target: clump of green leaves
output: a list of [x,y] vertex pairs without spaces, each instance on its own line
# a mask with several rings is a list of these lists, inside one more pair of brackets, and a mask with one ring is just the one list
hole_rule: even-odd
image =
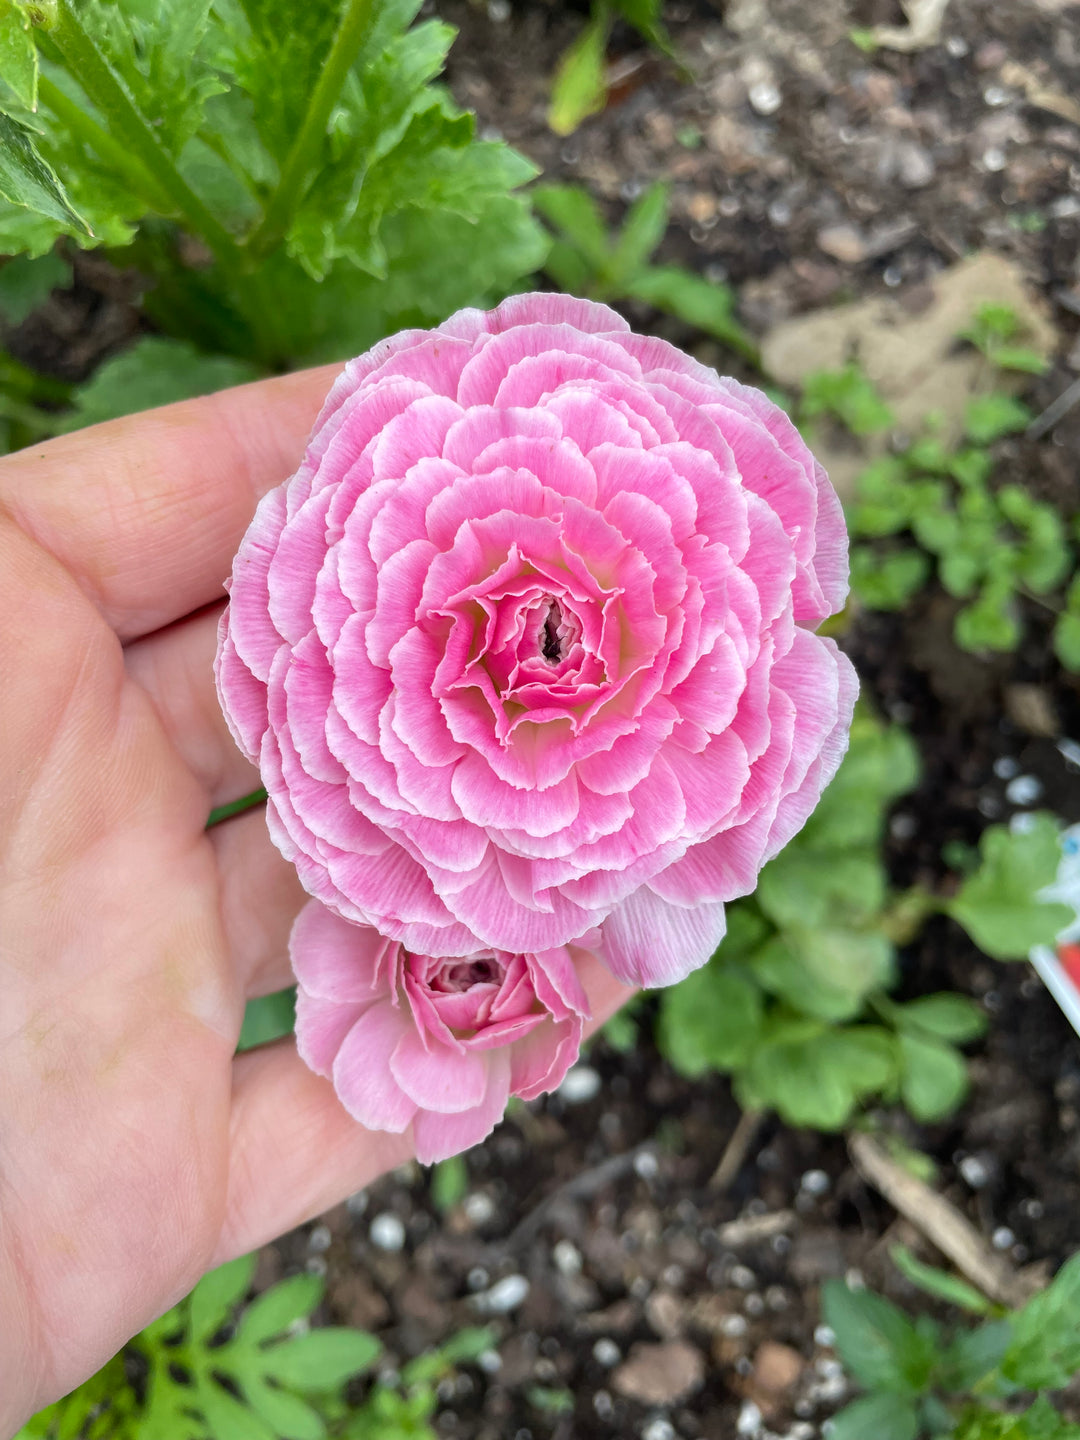
[[897,946],[911,940],[930,913],[947,913],[996,959],[1022,959],[1035,943],[1048,943],[1071,917],[1066,907],[1041,903],[1037,893],[1054,879],[1060,858],[1055,822],[1048,816],[1034,817],[1025,832],[994,826],[983,837],[981,862],[948,899],[917,888],[898,894],[890,891],[881,856],[885,818],[891,803],[915,786],[918,772],[915,748],[904,732],[858,713],[848,755],[803,831],[762,871],[755,895],[728,907],[728,934],[710,963],[661,995],[658,1040],[662,1053],[679,1072],[692,1076],[711,1070],[731,1072],[737,1097],[745,1109],[774,1109],[787,1123],[827,1130],[844,1127],[861,1105],[873,1099],[900,1100],[920,1121],[938,1120],[955,1108],[967,1091],[967,1068],[959,1047],[981,1035],[985,1023],[981,1010],[966,997],[943,992],[900,1004],[888,997],[897,973]]
[[[472,115],[460,111],[435,81],[455,32],[437,19],[412,25],[420,0],[115,0],[57,0],[47,5],[7,0],[0,11],[0,254],[45,258],[59,241],[106,248],[113,259],[146,275],[145,314],[161,331],[193,349],[154,353],[157,378],[176,376],[181,389],[217,380],[183,378],[205,356],[229,356],[264,371],[357,352],[403,324],[437,322],[457,306],[497,299],[540,264],[546,242],[517,188],[536,173],[531,163],[502,143],[476,140]],[[59,277],[54,257],[50,267],[0,281],[0,311],[11,320]]]
[[188,1298],[131,1340],[128,1351],[146,1368],[140,1395],[129,1383],[120,1358],[77,1390],[33,1418],[17,1440],[159,1440],[217,1440],[242,1435],[249,1440],[318,1440],[327,1433],[324,1414],[347,1380],[369,1368],[381,1352],[380,1342],[367,1332],[340,1327],[308,1328],[307,1319],[323,1297],[323,1280],[308,1274],[288,1277],[241,1308],[251,1284],[256,1257],[241,1257],[205,1276]]
[[189,1297],[134,1338],[124,1352],[71,1394],[35,1416],[15,1440],[276,1440],[322,1440],[329,1436],[350,1440],[437,1440],[431,1424],[437,1405],[437,1385],[460,1365],[472,1362],[496,1343],[492,1327],[464,1329],[443,1346],[409,1362],[392,1382],[375,1381],[361,1404],[350,1403],[343,1390],[346,1382],[370,1369],[382,1350],[378,1339],[364,1331],[342,1327],[310,1327],[309,1318],[323,1297],[324,1281],[310,1274],[291,1276],[243,1304],[250,1289],[256,1256],[237,1259],[205,1276]]
[[674,58],[674,48],[661,18],[662,0],[593,0],[589,19],[580,33],[559,60],[553,82],[548,118],[549,127],[559,135],[569,135],[589,116],[602,110],[608,99],[607,50],[613,26],[617,20],[623,20],[642,36],[650,46],[669,58]]
[[662,182],[655,182],[633,203],[619,232],[610,234],[595,201],[582,187],[571,185],[542,185],[531,191],[534,206],[556,235],[543,266],[561,290],[606,302],[637,299],[674,316],[709,334],[752,363],[758,363],[758,348],[734,316],[735,294],[729,287],[709,281],[680,266],[652,264],[651,258],[664,236],[668,223],[668,189]]
[[853,1290],[840,1281],[829,1281],[823,1291],[824,1318],[836,1337],[836,1347],[851,1376],[868,1393],[845,1408],[832,1420],[832,1440],[912,1440],[949,1434],[955,1440],[1080,1440],[1080,1426],[1068,1422],[1049,1400],[1048,1393],[1066,1387],[1080,1369],[1080,1256],[1074,1256],[1060,1271],[1050,1286],[1011,1314],[998,1311],[967,1283],[919,1262],[898,1247],[893,1256],[908,1278],[932,1295],[985,1317],[976,1329],[947,1330],[925,1314],[912,1319],[886,1299],[867,1290]]
[[[899,453],[879,457],[860,474],[849,518],[852,546],[852,589],[866,607],[900,610],[935,570],[943,589],[963,603],[955,619],[954,636],[959,647],[976,653],[1015,651],[1023,636],[1018,596],[1048,597],[1058,592],[1076,569],[1076,555],[1058,509],[1016,484],[994,485],[993,442],[1025,429],[1033,416],[1021,400],[995,387],[967,402],[964,443],[950,448],[930,431]],[[828,413],[857,435],[877,434],[893,425],[892,415],[863,371],[853,362],[842,370],[809,376],[801,410],[807,420]],[[1040,354],[1017,343],[1021,321],[1008,306],[983,305],[961,337],[982,352],[992,377],[1004,371],[1039,374],[1046,366]],[[1080,584],[1069,584],[1054,632],[1055,648],[1064,665],[1080,669]]]

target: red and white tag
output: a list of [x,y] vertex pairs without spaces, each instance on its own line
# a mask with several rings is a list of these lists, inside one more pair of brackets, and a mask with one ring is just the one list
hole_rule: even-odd
[[1055,883],[1042,892],[1043,898],[1069,905],[1076,913],[1077,919],[1059,934],[1056,950],[1043,946],[1035,947],[1030,954],[1031,961],[1075,1029],[1080,1035],[1080,826],[1072,826],[1062,834],[1062,860]]

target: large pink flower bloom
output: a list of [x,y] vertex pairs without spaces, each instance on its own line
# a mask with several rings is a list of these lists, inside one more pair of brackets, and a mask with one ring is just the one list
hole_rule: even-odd
[[401,1133],[411,1124],[418,1160],[431,1164],[480,1142],[501,1118],[510,1093],[531,1099],[559,1084],[578,1053],[587,1002],[576,973],[574,950],[562,947],[537,955],[489,950],[452,958],[412,954],[369,927],[345,922],[316,901],[310,901],[296,921],[289,945],[298,983],[296,1033],[299,1052],[311,1069],[332,1079],[339,1098],[352,1115],[368,1128]]
[[221,699],[239,745],[262,766],[272,834],[310,892],[347,919],[372,924],[416,953],[465,956],[484,948],[531,953],[564,944],[603,921],[603,956],[621,980],[667,984],[706,960],[724,933],[723,902],[753,889],[759,869],[801,827],[843,755],[857,685],[848,661],[812,629],[843,604],[847,582],[846,531],[836,495],[788,418],[761,393],[717,376],[663,341],[637,336],[609,308],[559,295],[518,295],[490,313],[463,310],[434,332],[404,331],[348,365],[332,389],[296,476],[263,498],[236,560],[217,664]]

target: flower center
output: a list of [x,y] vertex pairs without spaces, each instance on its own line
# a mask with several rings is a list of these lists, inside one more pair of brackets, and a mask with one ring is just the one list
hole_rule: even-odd
[[545,660],[554,665],[559,663],[564,656],[563,641],[565,629],[562,609],[557,599],[553,597],[545,597],[548,601],[547,613],[541,629],[539,639],[541,654]]
[[467,958],[447,964],[433,981],[433,987],[445,993],[462,993],[479,984],[497,984],[502,978],[502,967],[493,956],[477,956]]

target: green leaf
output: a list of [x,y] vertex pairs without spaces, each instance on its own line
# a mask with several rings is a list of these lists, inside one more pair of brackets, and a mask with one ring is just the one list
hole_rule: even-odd
[[257,378],[260,371],[250,363],[222,355],[203,355],[186,342],[149,335],[130,348],[100,365],[90,380],[73,393],[74,411],[64,422],[63,429],[70,430],[180,400],[207,394]]
[[916,1119],[927,1122],[939,1120],[953,1112],[966,1096],[969,1084],[966,1062],[961,1054],[950,1045],[936,1040],[925,1039],[914,1033],[900,1032],[899,1047],[901,1062],[901,1096],[905,1105]]
[[860,707],[853,722],[848,753],[796,842],[802,848],[818,851],[847,851],[859,846],[878,847],[883,833],[886,811],[891,802],[915,788],[919,777],[919,754],[911,738],[898,726],[884,726]]
[[936,1338],[912,1324],[897,1307],[869,1290],[853,1290],[841,1281],[833,1280],[825,1283],[822,1294],[823,1318],[836,1335],[836,1347],[847,1369],[863,1388],[888,1392],[893,1395],[915,1395],[924,1389],[937,1359]]
[[274,1435],[286,1440],[322,1440],[326,1433],[326,1425],[320,1414],[301,1398],[260,1379],[245,1376],[243,1384],[244,1397],[249,1405],[271,1429]]
[[607,95],[605,59],[610,23],[606,8],[601,8],[563,55],[556,69],[548,115],[548,125],[558,135],[569,135],[589,116],[603,109]]
[[595,271],[603,270],[607,265],[610,249],[607,231],[596,203],[584,188],[574,185],[541,185],[533,188],[529,193],[533,204],[543,218],[565,236],[581,254]]
[[0,268],[0,314],[9,324],[17,325],[48,299],[53,290],[70,286],[72,279],[72,268],[70,263],[57,254],[51,253],[35,258],[20,256],[9,261]]
[[37,49],[32,35],[30,15],[26,8],[15,0],[0,0],[0,77],[22,107],[32,112],[37,109],[38,63]]
[[640,271],[663,238],[668,225],[668,187],[662,181],[657,181],[647,189],[632,206],[621,229],[609,261],[609,273],[616,288],[622,286]]
[[822,1023],[810,1020],[767,1021],[764,1040],[756,1047],[746,1067],[736,1075],[736,1092],[745,1108],[774,1108],[790,1124],[825,1130],[839,1129],[848,1122],[860,1098],[891,1085],[895,1076],[894,1044],[888,1033],[876,1027],[866,1026],[827,1029]]
[[237,1043],[237,1053],[278,1040],[293,1033],[295,1026],[295,986],[284,990],[248,1001],[245,1007],[243,1023]]
[[256,1260],[254,1255],[240,1256],[210,1272],[200,1281],[191,1295],[189,1303],[188,1329],[191,1339],[196,1342],[209,1340],[229,1319],[234,1308],[242,1301],[250,1287]]
[[914,593],[926,583],[930,569],[929,561],[923,553],[913,548],[891,551],[881,555],[867,546],[855,546],[851,553],[851,579],[852,589],[861,601],[871,609],[894,610],[903,608]]
[[613,0],[614,5],[619,14],[643,36],[653,46],[669,57],[674,56],[674,50],[669,36],[662,22],[662,0]]
[[1033,417],[1029,408],[1014,397],[997,392],[970,400],[965,410],[965,432],[968,438],[977,444],[989,444],[1007,435],[1024,431]]
[[943,1353],[940,1381],[943,1388],[955,1391],[966,1391],[997,1369],[1011,1342],[1012,1328],[1010,1320],[996,1320],[979,1326],[973,1330],[957,1334]]
[[1034,1297],[1012,1317],[1013,1332],[1011,1344],[1001,1364],[1001,1370],[1006,1379],[1021,1388],[1034,1390],[1063,1388],[1080,1373],[1080,1252],[1061,1268],[1048,1288]]
[[985,1033],[987,1026],[986,1016],[977,1003],[966,997],[952,992],[941,993],[920,997],[911,1002],[894,1005],[892,1015],[899,1028],[924,1032],[931,1037],[960,1044],[979,1038]]
[[714,1069],[727,1069],[744,1063],[757,1039],[762,1020],[763,1002],[759,987],[714,960],[676,985],[662,992],[657,1041],[662,1054],[679,1073],[692,1077]]
[[328,1326],[280,1344],[267,1351],[267,1373],[281,1383],[301,1389],[320,1391],[333,1389],[349,1378],[370,1367],[381,1352],[381,1343],[373,1336],[361,1331]]
[[469,1180],[467,1163],[463,1155],[456,1155],[440,1162],[433,1169],[431,1179],[431,1190],[432,1202],[439,1211],[444,1213],[452,1209],[462,1201],[467,1193]]
[[678,265],[650,266],[641,271],[627,283],[626,293],[676,317],[717,339],[738,353],[755,363],[758,355],[757,345],[734,316],[735,294],[731,287],[710,281]]
[[1028,374],[1041,375],[1048,369],[1048,361],[1044,356],[1029,348],[1005,345],[995,349],[990,357],[999,368]]
[[920,1429],[916,1404],[892,1394],[876,1394],[857,1400],[834,1415],[830,1423],[830,1440],[871,1440],[916,1440]]
[[256,1345],[280,1335],[297,1320],[310,1315],[322,1297],[324,1285],[319,1277],[307,1273],[286,1278],[257,1296],[244,1311],[237,1330],[238,1339],[245,1344]]
[[1053,646],[1058,659],[1065,668],[1073,672],[1080,671],[1080,615],[1069,610],[1059,615],[1053,631]]
[[994,1307],[986,1297],[967,1282],[947,1272],[919,1261],[905,1246],[898,1244],[891,1247],[889,1253],[894,1264],[909,1281],[927,1294],[974,1314],[985,1316],[993,1313]]
[[790,928],[763,946],[752,960],[754,974],[765,988],[787,1000],[794,1008],[821,1019],[835,1021],[854,1018],[862,1008],[866,996],[873,991],[886,988],[893,980],[894,954],[891,944],[881,932],[823,928],[799,928]]
[[12,203],[56,222],[66,231],[92,234],[90,227],[69,201],[65,189],[54,171],[37,150],[33,130],[0,111],[0,195]]
[[985,584],[977,600],[958,612],[953,632],[957,643],[962,649],[975,653],[991,651],[1008,653],[1016,649],[1020,640],[1021,633],[1013,586],[1007,582],[991,581]]
[[1056,935],[1075,918],[1068,906],[1039,900],[1037,893],[1054,882],[1061,857],[1057,825],[1052,816],[1041,814],[1031,816],[1026,829],[1013,831],[1004,826],[989,826],[980,840],[981,865],[978,871],[968,877],[946,909],[985,953],[996,959],[1026,959],[1031,948],[1039,944],[1053,944]]
[[893,414],[861,367],[853,361],[839,371],[816,371],[805,378],[802,403],[803,415],[809,420],[824,413],[840,420],[854,435],[867,435],[887,430],[894,422]]
[[263,1419],[214,1380],[209,1374],[199,1376],[196,1382],[195,1401],[214,1440],[275,1440],[274,1432]]
[[762,910],[779,928],[792,927],[800,930],[847,925],[857,926],[870,920],[883,907],[886,891],[886,876],[880,860],[872,854],[859,852],[835,853],[808,848],[797,840],[764,867],[759,877],[755,897]]

